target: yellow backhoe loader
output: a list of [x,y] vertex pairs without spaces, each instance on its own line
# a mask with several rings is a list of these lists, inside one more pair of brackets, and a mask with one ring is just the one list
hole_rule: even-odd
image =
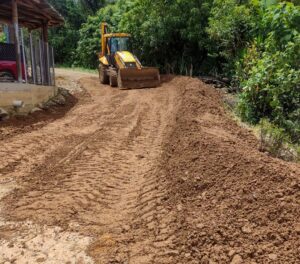
[[124,33],[108,33],[108,27],[106,23],[101,23],[101,41],[102,51],[99,57],[99,76],[101,84],[109,84],[113,87],[126,88],[147,88],[160,86],[160,76],[158,68],[148,67],[143,67],[135,55],[130,52],[129,44],[130,34]]

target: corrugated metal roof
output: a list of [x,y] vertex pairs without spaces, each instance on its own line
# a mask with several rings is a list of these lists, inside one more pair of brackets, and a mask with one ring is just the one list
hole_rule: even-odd
[[[18,7],[19,21],[20,25],[33,29],[41,27],[45,22],[49,26],[55,26],[63,24],[64,20],[62,16],[45,0],[18,0]],[[12,18],[12,0],[0,0],[0,21],[7,22],[11,22]]]

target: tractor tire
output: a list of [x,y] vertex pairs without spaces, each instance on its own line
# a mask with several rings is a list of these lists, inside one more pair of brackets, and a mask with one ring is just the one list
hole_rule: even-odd
[[101,64],[100,63],[99,70],[99,79],[101,84],[109,84],[109,76],[107,74],[106,69],[107,67]]
[[118,85],[117,76],[115,75],[110,75],[109,79],[109,83],[111,87],[117,87]]
[[122,80],[121,77],[120,73],[118,73],[117,78],[117,85],[119,88],[123,88]]

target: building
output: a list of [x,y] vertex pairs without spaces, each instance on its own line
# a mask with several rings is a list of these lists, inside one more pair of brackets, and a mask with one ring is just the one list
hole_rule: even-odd
[[[58,26],[63,24],[64,20],[60,14],[45,0],[0,0],[0,23],[7,25],[1,31],[6,33],[6,39],[10,43],[4,43],[0,44],[0,75],[5,79],[0,79],[0,107],[2,107],[5,96],[9,93],[10,101],[12,97],[11,94],[13,90],[20,91],[26,90],[42,92],[36,86],[51,87],[55,87],[54,58],[54,53],[48,42],[48,31],[49,27]],[[51,91],[49,96],[52,94],[53,90],[45,88],[42,93],[47,90]],[[21,99],[16,96],[16,101]],[[11,65],[8,70],[7,65]]]

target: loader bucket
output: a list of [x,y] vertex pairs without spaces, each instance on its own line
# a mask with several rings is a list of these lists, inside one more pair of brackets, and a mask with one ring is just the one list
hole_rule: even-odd
[[119,88],[134,88],[132,89],[141,88],[148,88],[155,87],[159,86],[160,82],[160,78],[159,71],[157,68],[147,67],[145,67],[140,69],[134,68],[127,68],[121,69],[119,70],[118,79],[118,84]]

